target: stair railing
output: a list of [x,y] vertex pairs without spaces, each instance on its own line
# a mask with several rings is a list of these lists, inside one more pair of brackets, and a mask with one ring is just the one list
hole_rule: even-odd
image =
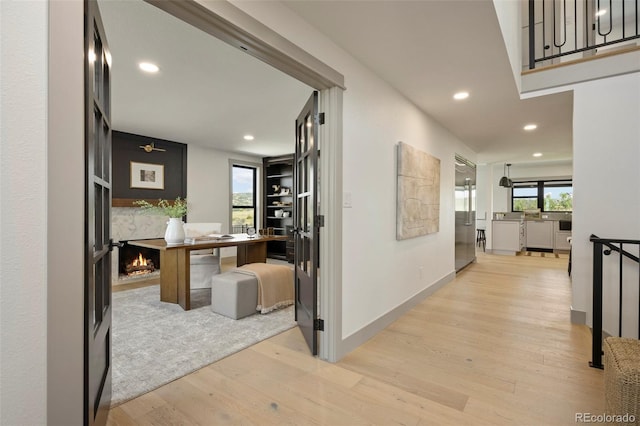
[[[625,250],[623,245],[635,245],[640,247],[640,240],[610,239],[600,238],[592,234],[590,240],[593,244],[593,303],[592,307],[593,317],[592,340],[592,360],[589,364],[591,367],[603,369],[602,358],[603,324],[603,258],[610,255],[614,252],[618,253],[619,294],[618,307],[618,336],[621,337],[623,328],[623,289],[625,265],[624,259],[627,258],[638,264],[638,275],[640,278],[640,261],[639,257]],[[638,302],[638,339],[640,339],[640,296]]]
[[528,6],[529,24],[528,32],[529,44],[529,69],[534,69],[538,63],[555,60],[568,55],[582,52],[593,51],[597,48],[621,43],[640,38],[640,6],[638,0],[625,1],[615,0],[529,0]]

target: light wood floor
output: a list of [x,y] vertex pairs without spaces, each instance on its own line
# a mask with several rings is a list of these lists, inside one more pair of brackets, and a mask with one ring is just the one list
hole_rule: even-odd
[[575,425],[575,413],[603,414],[603,371],[588,368],[590,333],[585,326],[571,325],[569,321],[570,291],[566,257],[491,256],[480,253],[477,263],[467,268],[448,284],[371,340],[335,364],[320,361],[310,356],[299,331],[295,328],[258,344],[111,410],[109,425],[229,424],[420,425],[444,424],[503,425]]

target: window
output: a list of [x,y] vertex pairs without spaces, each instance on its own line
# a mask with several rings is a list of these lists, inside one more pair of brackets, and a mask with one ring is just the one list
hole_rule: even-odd
[[245,232],[247,227],[256,227],[256,214],[257,210],[256,199],[256,181],[257,167],[236,164],[232,164],[231,177],[231,191],[232,195],[231,220],[232,232],[236,233]]
[[573,192],[572,187],[572,182],[544,182],[543,186],[544,200],[544,211],[559,211],[563,212],[568,211],[572,211],[572,196]]
[[538,192],[537,183],[518,183],[514,182],[512,189],[513,211],[523,211],[538,208]]
[[521,211],[538,208],[542,211],[551,212],[568,212],[572,211],[572,198],[573,192],[571,180],[564,180],[560,181],[538,181],[514,182],[512,189],[512,211]]

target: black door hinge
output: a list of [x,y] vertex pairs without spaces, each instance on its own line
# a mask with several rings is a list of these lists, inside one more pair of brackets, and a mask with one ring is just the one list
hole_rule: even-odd
[[318,120],[320,125],[326,124],[325,123],[325,113],[319,113],[319,120]]
[[318,215],[317,218],[317,226],[320,227],[324,227],[325,225],[324,215]]
[[314,319],[314,330],[319,331],[324,331],[324,320],[322,319]]

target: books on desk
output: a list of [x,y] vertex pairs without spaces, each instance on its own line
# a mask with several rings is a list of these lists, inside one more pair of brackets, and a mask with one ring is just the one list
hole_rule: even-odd
[[208,234],[210,235],[197,236],[189,237],[185,238],[185,244],[195,244],[200,242],[213,241],[223,240],[230,239],[234,238],[233,235],[225,234]]

